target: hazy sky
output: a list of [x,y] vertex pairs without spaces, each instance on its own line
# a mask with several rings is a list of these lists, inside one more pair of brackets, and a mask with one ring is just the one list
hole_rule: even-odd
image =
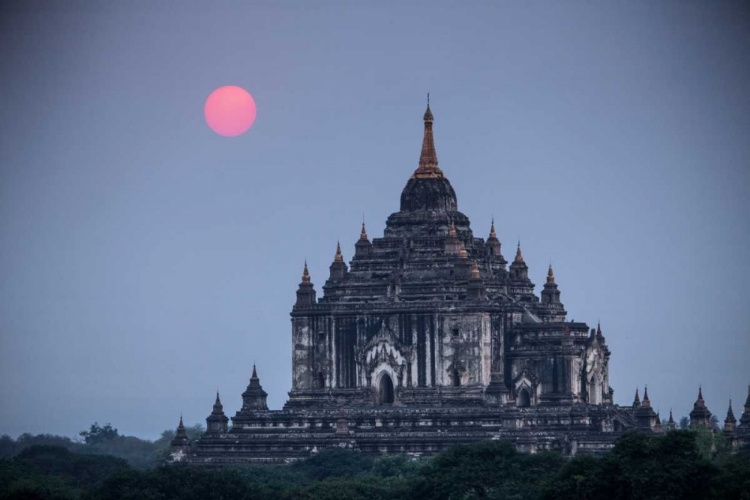
[[[519,236],[532,279],[540,289],[551,258],[569,319],[601,324],[611,350],[610,377],[617,403],[630,404],[635,388],[647,384],[653,405],[665,418],[672,406],[676,417],[689,413],[701,383],[709,408],[723,420],[731,396],[738,416],[750,381],[750,9],[745,2],[548,2],[300,1],[292,2],[21,2],[0,11],[0,414],[0,433],[45,432],[73,435],[95,421],[111,423],[125,433],[151,438],[176,425],[181,411],[188,423],[204,422],[219,387],[228,416],[237,411],[255,359],[271,408],[281,408],[291,386],[291,310],[305,257],[319,295],[340,237],[346,259],[351,258],[364,212],[370,236],[382,236],[386,216],[398,209],[400,193],[419,158],[426,91],[431,93],[437,155],[477,236],[486,237],[493,214],[506,259]],[[259,110],[252,130],[237,139],[217,136],[204,124],[203,103],[212,90],[227,83],[243,86],[254,96]]]

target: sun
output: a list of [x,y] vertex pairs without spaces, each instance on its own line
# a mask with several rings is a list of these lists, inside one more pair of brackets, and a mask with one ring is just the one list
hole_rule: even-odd
[[256,103],[250,93],[238,86],[228,85],[216,89],[207,98],[204,108],[205,119],[209,127],[218,134],[227,137],[234,137],[244,134],[253,124],[256,117]]

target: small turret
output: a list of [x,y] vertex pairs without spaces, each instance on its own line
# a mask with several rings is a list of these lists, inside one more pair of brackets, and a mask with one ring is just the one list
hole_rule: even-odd
[[245,392],[242,394],[243,404],[242,410],[267,411],[268,407],[266,402],[267,394],[262,388],[257,373],[256,367],[254,364],[252,375],[248,386]]
[[494,216],[491,223],[490,233],[488,238],[486,242],[486,246],[490,257],[498,257],[503,260],[501,252],[501,243],[497,237],[494,224]]
[[455,279],[460,280],[466,280],[470,277],[472,264],[468,257],[468,253],[465,247],[463,242],[459,242],[460,244],[459,250],[457,258],[454,262],[454,275]]
[[702,387],[699,387],[699,393],[693,409],[690,413],[690,427],[693,428],[699,426],[710,428],[711,424],[711,413],[708,409],[703,398],[702,391]]
[[223,411],[223,406],[220,400],[219,392],[217,390],[215,403],[214,403],[212,412],[206,419],[207,424],[206,429],[206,434],[220,434],[228,432],[228,417],[226,417]]
[[479,268],[476,260],[473,260],[471,271],[467,288],[467,298],[471,300],[479,300],[484,298],[486,294],[486,289],[483,281],[481,277]]
[[656,418],[653,430],[656,433],[662,434],[666,431],[665,430],[661,421],[660,412],[656,412]]
[[[652,408],[648,393],[647,385],[644,389],[644,396],[642,401],[639,406],[635,408],[633,415],[636,421],[637,426],[642,430],[658,432],[658,427],[661,426],[660,421],[657,426],[657,415]],[[636,401],[638,397],[636,393]]]
[[597,327],[595,335],[597,339],[600,343],[604,343],[605,342],[605,338],[602,333],[600,322],[598,320],[597,325]]
[[344,262],[343,255],[341,251],[340,242],[337,242],[337,246],[336,251],[333,262],[329,268],[330,270],[330,281],[338,282],[339,281],[343,281],[345,277],[348,270],[346,263]]
[[304,307],[314,305],[316,302],[316,293],[310,279],[310,275],[308,269],[306,261],[305,261],[301,283],[299,285],[297,292],[297,299],[295,307]]
[[364,221],[363,220],[360,236],[358,240],[355,244],[355,257],[365,257],[370,255],[372,247],[372,245],[368,238],[366,230]]
[[742,414],[739,422],[741,427],[745,430],[750,431],[750,386],[748,386],[748,395],[746,401],[744,405],[744,410]]
[[555,282],[555,278],[553,269],[550,263],[548,270],[546,282],[543,289],[541,293],[542,303],[550,305],[555,305],[560,304],[560,293],[557,285]]
[[632,404],[633,409],[634,408],[637,408],[641,406],[641,400],[640,402],[639,391],[637,387],[635,394],[634,400]]
[[182,416],[180,416],[180,420],[176,431],[176,435],[170,443],[170,460],[173,462],[179,462],[185,460],[188,456],[190,452],[190,441],[186,433],[186,430],[184,426]]
[[730,398],[727,414],[724,423],[724,429],[723,429],[725,433],[731,433],[735,431],[736,427],[737,420],[733,413],[732,402]]
[[512,279],[517,280],[528,280],[528,267],[525,263],[521,250],[520,241],[518,243],[515,259],[509,268]]
[[455,224],[452,220],[450,223],[448,235],[445,240],[444,245],[444,251],[449,254],[458,254],[462,247],[462,243],[458,237],[456,228]]

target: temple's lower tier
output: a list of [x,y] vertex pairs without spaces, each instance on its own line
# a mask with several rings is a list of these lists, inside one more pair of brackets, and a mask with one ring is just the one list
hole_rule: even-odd
[[182,453],[173,453],[173,460],[209,466],[243,463],[282,463],[303,459],[324,449],[337,447],[354,449],[365,453],[380,454],[406,453],[415,456],[435,454],[456,445],[483,440],[507,440],[514,443],[520,451],[533,452],[544,450],[557,450],[566,455],[605,453],[624,432],[637,427],[631,409],[610,405],[580,405],[560,407],[502,408],[475,407],[451,408],[436,406],[426,408],[390,407],[335,409],[288,409],[277,411],[241,411],[233,419],[233,427],[226,432],[208,432],[191,447],[186,447]]

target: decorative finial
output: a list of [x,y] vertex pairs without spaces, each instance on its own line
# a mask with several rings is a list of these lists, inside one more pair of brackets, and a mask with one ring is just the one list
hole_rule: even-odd
[[464,244],[461,241],[459,252],[458,254],[460,259],[466,259],[468,258],[468,254]]
[[699,391],[698,400],[703,400],[702,389],[702,385],[699,385]]
[[365,226],[365,222],[363,220],[362,225],[360,237],[360,240],[364,241],[368,240],[368,236],[367,235]]
[[551,264],[550,264],[548,269],[547,278],[547,283],[549,284],[553,284],[555,283],[555,279],[553,269]]
[[471,278],[476,280],[477,279],[481,279],[479,270],[478,265],[476,260],[473,260],[473,262],[471,272]]
[[645,385],[644,389],[643,406],[650,406],[650,400],[648,396],[647,385]]
[[451,221],[449,229],[449,236],[452,238],[456,238],[457,236],[457,231],[454,223],[451,219]]
[[258,378],[257,373],[257,371],[255,363],[253,365],[253,370],[251,378]]
[[310,275],[308,269],[306,260],[305,260],[302,278],[302,282],[307,284],[310,283]]
[[335,262],[343,262],[343,257],[340,246],[340,242],[338,240],[337,242],[337,246],[336,253],[334,259]]
[[523,255],[522,254],[520,244],[520,238],[517,246],[517,250],[515,258],[515,262],[518,263],[524,263]]
[[494,223],[494,217],[493,215],[491,222],[491,226],[489,238],[492,239],[496,239],[496,233]]

